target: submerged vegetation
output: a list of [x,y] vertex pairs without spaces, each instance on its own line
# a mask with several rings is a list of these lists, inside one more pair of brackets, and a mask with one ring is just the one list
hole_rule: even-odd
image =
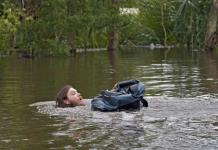
[[[114,51],[119,45],[131,44],[137,46],[150,45],[151,43],[165,45],[172,45],[185,46],[192,48],[202,48],[204,45],[205,37],[207,30],[209,12],[211,7],[217,3],[216,0],[128,0],[105,0],[101,1],[97,0],[36,0],[21,0],[17,1],[7,0],[0,0],[0,53],[6,55],[16,52],[33,56],[38,55],[52,56],[61,55],[71,55],[76,48],[107,48]],[[127,11],[121,8],[132,8],[133,12]]]

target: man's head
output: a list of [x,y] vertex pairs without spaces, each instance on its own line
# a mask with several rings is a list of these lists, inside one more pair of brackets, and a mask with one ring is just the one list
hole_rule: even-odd
[[81,95],[80,96],[80,92],[79,94],[76,89],[75,89],[70,85],[65,85],[58,93],[55,99],[56,101],[56,106],[61,107],[68,107],[81,106],[85,105],[83,101],[81,100],[83,99]]

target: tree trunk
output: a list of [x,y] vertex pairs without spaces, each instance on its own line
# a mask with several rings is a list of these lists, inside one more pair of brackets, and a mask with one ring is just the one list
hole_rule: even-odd
[[20,0],[22,10],[23,9],[27,8],[26,7],[26,3],[25,0]]
[[218,8],[218,0],[213,0],[213,1],[209,14],[207,25],[207,31],[205,37],[205,50],[213,50],[218,42],[218,37],[216,31],[217,24]]
[[[108,48],[106,48],[110,51],[112,51],[118,49],[119,43],[119,33],[116,23],[117,25],[117,22],[113,22],[115,23],[113,24],[111,30],[109,34],[109,39]],[[119,0],[111,0],[112,6],[114,10],[114,13],[118,13],[116,14],[112,14],[115,15],[119,15],[119,8],[118,6]]]
[[109,39],[108,50],[111,51],[116,50],[118,48],[119,42],[119,36],[117,27],[114,26],[112,29],[112,30],[109,34]]

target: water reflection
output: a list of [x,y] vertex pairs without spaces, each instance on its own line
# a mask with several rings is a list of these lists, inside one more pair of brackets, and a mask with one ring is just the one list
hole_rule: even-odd
[[[117,77],[116,76],[117,72],[116,69],[117,71],[118,52],[116,51],[109,51],[108,53],[109,61],[111,68],[111,70],[109,71],[111,74],[111,80],[112,82],[111,83],[113,84],[117,82]],[[113,85],[110,86],[113,87]]]

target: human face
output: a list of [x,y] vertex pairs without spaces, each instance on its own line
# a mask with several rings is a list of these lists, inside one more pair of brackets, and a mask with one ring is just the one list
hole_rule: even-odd
[[72,88],[70,88],[67,93],[67,99],[69,103],[74,105],[77,106],[84,105],[83,101],[82,103],[82,98],[80,94],[81,93],[78,93],[76,89]]

